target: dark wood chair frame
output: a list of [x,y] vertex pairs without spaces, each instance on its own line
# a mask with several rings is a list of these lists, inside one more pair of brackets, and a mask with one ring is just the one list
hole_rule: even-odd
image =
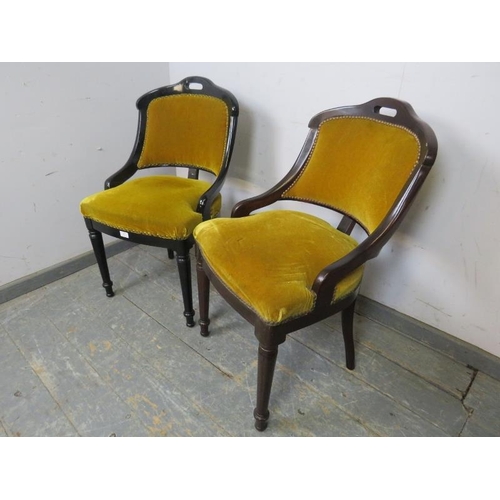
[[[345,348],[347,369],[353,370],[355,366],[355,354],[353,332],[353,320],[356,300],[360,287],[341,300],[331,303],[335,288],[342,279],[369,260],[376,257],[402,221],[435,161],[437,153],[437,139],[432,129],[418,117],[409,103],[391,98],[378,98],[360,105],[337,108],[325,111],[312,118],[309,124],[310,130],[303,147],[292,169],[279,183],[263,194],[241,201],[234,206],[231,217],[244,217],[256,210],[288,198],[283,194],[294,182],[306,164],[321,122],[330,118],[340,116],[360,116],[406,127],[416,134],[421,146],[418,162],[388,214],[374,231],[370,234],[363,225],[348,214],[344,214],[337,229],[349,235],[358,223],[368,235],[353,251],[344,257],[324,268],[317,276],[312,286],[317,298],[313,310],[307,314],[276,325],[268,325],[251,309],[229,290],[203,259],[201,252],[197,247],[197,270],[199,297],[201,335],[209,336],[209,290],[211,282],[228,303],[241,315],[254,326],[256,336],[259,342],[258,355],[257,401],[254,413],[256,430],[262,431],[266,429],[269,417],[269,400],[279,345],[285,341],[288,334],[315,323],[341,311],[342,326]],[[395,117],[380,113],[384,107],[397,111]]]
[[[124,166],[108,178],[105,182],[104,189],[109,189],[120,185],[133,176],[139,169],[137,165],[141,154],[145,138],[148,105],[155,99],[165,96],[183,94],[198,94],[212,96],[220,99],[227,105],[229,118],[228,131],[222,166],[219,173],[210,187],[200,198],[197,205],[197,212],[202,214],[202,220],[207,220],[211,218],[210,214],[212,205],[222,187],[226,177],[234,145],[239,109],[238,102],[232,93],[216,85],[209,79],[198,76],[192,76],[184,79],[179,83],[159,88],[149,92],[139,98],[136,104],[139,111],[138,131],[132,153]],[[103,242],[102,233],[121,239],[141,244],[167,248],[169,258],[172,259],[176,256],[181,285],[186,323],[190,327],[195,326],[192,293],[190,255],[190,250],[194,245],[194,240],[191,234],[186,240],[173,240],[130,232],[124,237],[118,229],[97,222],[85,217],[85,221],[101,275],[106,293],[108,297],[114,296],[113,285],[110,276]],[[188,168],[188,178],[198,180],[200,167],[187,165],[167,164],[145,167],[140,169],[160,167],[181,167]]]

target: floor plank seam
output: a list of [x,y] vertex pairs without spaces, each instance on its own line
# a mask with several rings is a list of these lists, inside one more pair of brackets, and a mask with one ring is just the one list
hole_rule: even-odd
[[[108,381],[103,378],[97,369],[85,353],[81,352],[77,345],[71,341],[59,327],[45,314],[44,315],[45,317],[54,327],[75,351],[84,359],[87,364],[95,373],[98,377],[125,406],[130,409],[130,415],[135,415],[134,409],[118,394]],[[139,416],[134,416],[136,420],[140,421],[141,425],[147,430],[147,425],[142,420]],[[94,431],[99,430],[99,428],[93,428],[89,431]],[[71,422],[78,434],[79,434],[76,426]],[[101,319],[93,317],[98,321],[102,323]],[[118,421],[116,425],[119,423]]]
[[[209,413],[204,408],[200,406],[187,394],[177,385],[175,380],[159,369],[150,363],[147,357],[128,342],[119,332],[115,332],[119,339],[124,342],[131,351],[140,357],[144,364],[150,370],[159,374],[171,383],[190,403],[198,411],[204,414],[222,431],[228,435],[231,435],[227,429],[220,425],[220,423],[213,419]],[[163,329],[176,338],[182,341],[180,338],[146,312],[131,300],[123,294],[122,296],[135,307],[154,321]],[[224,372],[214,364],[205,358],[203,358],[229,378],[233,378],[233,376]],[[94,315],[93,316],[94,320],[101,322],[105,326],[110,327],[107,323]],[[199,355],[199,353],[190,346],[183,342],[184,345],[195,351],[195,353]],[[140,417],[136,417],[141,421],[141,424],[147,428],[146,424]],[[122,401],[129,406],[115,391],[111,388],[120,399]],[[87,359],[87,358],[83,353],[82,355]]]
[[360,312],[356,311],[356,314],[372,322],[376,323],[401,335],[408,339],[417,343],[437,353],[442,355],[463,366],[468,366],[467,364],[457,359],[448,353],[448,352],[435,347],[417,338],[407,335],[402,331],[390,325],[388,325],[376,319],[365,315]]
[[5,425],[4,425],[2,420],[0,418],[0,430],[2,430],[5,435],[6,436],[10,436],[10,434],[8,433],[6,428]]
[[178,339],[187,347],[213,366],[225,376],[231,379],[235,378],[232,374],[225,371],[221,368],[208,359],[200,352],[184,341],[183,337],[178,335],[167,326],[163,324],[155,318],[142,309],[140,306],[136,304],[128,297],[127,297],[124,292],[123,297],[145,314],[152,320],[156,322],[156,323]]
[[[120,339],[134,352],[141,357],[147,366],[164,377],[176,387],[185,398],[199,411],[207,416],[211,422],[227,435],[231,435],[228,430],[217,421],[212,418],[210,414],[204,408],[199,406],[194,400],[177,385],[175,380],[149,363],[147,357],[128,343],[126,339],[117,332],[116,332]],[[127,294],[127,290],[125,289],[119,294],[128,302],[156,323],[163,329],[171,335],[182,342],[185,346],[189,348],[213,366],[226,377],[233,378],[233,375],[226,372],[206,358],[199,352],[187,343],[178,335],[165,325],[152,316],[133,301]],[[124,265],[139,276],[143,276],[138,271],[125,262],[118,258],[120,256],[114,256]],[[106,322],[102,320],[95,315],[95,308],[87,304],[87,306],[93,313],[95,319],[108,326]],[[170,292],[172,291],[158,284],[164,290]],[[149,274],[147,277],[150,279]]]
[[457,394],[445,387],[441,386],[433,380],[426,377],[425,374],[416,371],[402,364],[396,360],[392,358],[387,356],[383,351],[378,349],[359,341],[355,340],[355,343],[362,346],[367,349],[378,354],[399,367],[414,375],[428,383],[433,386],[458,400],[462,399],[463,392],[459,390],[460,394],[459,398]]
[[464,405],[468,413],[467,417],[457,437],[462,437],[462,433],[464,432],[466,426],[473,414],[474,413],[474,409],[472,408],[468,408]]
[[467,367],[474,371],[473,372],[470,383],[464,392],[462,397],[461,400],[463,403],[467,396],[479,372],[479,370],[470,366]]
[[[403,369],[427,382],[437,388],[458,399],[462,398],[463,392],[457,389],[461,394],[460,398],[457,397],[457,394],[445,387],[439,385],[434,381],[426,377],[425,374],[420,373],[413,370],[409,367],[402,364],[399,361],[388,356],[386,352],[376,347],[356,339],[353,339],[357,345],[361,345],[365,348],[373,352],[374,352]],[[364,316],[367,320],[378,324],[410,340],[417,343],[425,348],[444,356],[459,365],[475,371],[476,369],[457,360],[443,352],[433,348],[424,343],[406,335],[398,330],[390,327],[380,322]],[[326,319],[326,323],[331,327],[333,331],[338,332],[338,327]]]
[[[310,390],[319,396],[329,401],[333,406],[339,410],[344,414],[350,419],[359,424],[366,430],[372,433],[377,437],[382,437],[382,435],[368,424],[354,414],[350,412],[345,410],[345,405],[341,405],[331,396],[320,391],[313,385],[296,373],[292,373],[292,376],[298,380],[306,386]],[[280,364],[279,359],[276,365],[280,365],[284,371],[288,371],[287,368]]]
[[294,373],[294,377],[298,379],[302,383],[310,390],[312,390],[314,393],[327,400],[336,408],[348,417],[348,418],[362,426],[364,429],[378,437],[384,436],[379,432],[371,427],[371,426],[353,413],[345,410],[345,405],[339,404],[332,396],[323,393],[316,388],[304,379],[303,379],[298,375]]
[[[115,257],[120,263],[128,268],[136,274],[141,278],[151,280],[155,285],[160,287],[167,293],[171,294],[171,296],[175,298],[178,303],[182,304],[182,300],[179,296],[174,295],[180,292],[176,287],[167,287],[158,282],[153,279],[153,277],[148,274],[144,274],[135,269],[126,261],[119,258],[121,256],[117,255]],[[122,295],[125,295],[126,289],[122,290],[119,289],[115,290],[115,294],[117,294],[121,291]],[[193,289],[193,297],[194,295],[194,287]]]
[[139,351],[127,342],[127,340],[120,336],[120,338],[136,355],[140,357],[142,361],[149,371],[151,371],[160,375],[169,382],[177,389],[182,396],[186,398],[195,410],[204,415],[215,425],[228,436],[232,436],[230,432],[217,421],[213,419],[210,413],[201,406],[188,394],[177,385],[176,380],[158,368],[151,364],[146,356],[140,351]]
[[26,363],[31,368],[33,373],[38,379],[47,392],[69,423],[73,428],[77,436],[81,436],[74,422],[67,413],[62,407],[50,389],[44,382],[35,368],[26,356],[22,350],[12,337],[6,327],[7,334],[15,346]]
[[[303,383],[317,394],[330,400],[332,404],[350,418],[358,423],[371,432],[380,437],[381,435],[379,432],[372,428],[366,423],[352,413],[345,410],[345,405],[341,405],[331,396],[320,391],[306,380],[302,378],[297,374],[293,372],[293,376]],[[351,375],[354,376],[354,373],[346,368],[335,363],[300,341],[290,336],[290,340],[295,341],[299,343],[312,352],[313,352],[329,363],[339,367]],[[377,389],[367,384],[378,392],[384,394]],[[364,383],[366,383],[358,377],[354,377]],[[394,401],[391,397],[390,399]]]
[[[170,263],[176,263],[175,257],[174,259],[170,259],[169,260],[168,255],[166,259],[162,259],[147,250],[150,248],[146,246],[142,247],[141,245],[140,249],[146,253],[151,257],[166,265]],[[190,257],[190,261],[192,269],[191,269],[193,272],[193,262],[191,258]],[[154,247],[157,248],[162,248],[160,247]],[[191,256],[191,251],[190,254]]]
[[[41,287],[38,289],[33,291],[28,294],[17,297],[11,300],[0,305],[0,313],[4,314],[3,318],[0,320],[0,324],[7,322],[17,316],[21,313],[26,312],[34,305],[41,301],[43,298],[43,296],[39,297],[35,297],[35,300],[17,310],[9,316],[7,312],[4,313],[4,311],[8,311],[9,307],[11,307],[11,303],[15,301],[21,301],[21,298],[25,298],[30,294],[38,295],[40,293]],[[43,288],[47,288],[45,286],[41,288]]]
[[[378,388],[367,381],[363,379],[357,375],[355,370],[351,370],[347,369],[344,365],[338,364],[313,349],[307,345],[301,342],[297,339],[292,337],[291,339],[301,344],[305,347],[319,356],[327,362],[336,366],[342,369],[347,373],[352,376],[356,378],[361,382],[374,390],[380,394],[388,398],[399,406],[409,411],[418,417],[424,420],[441,431],[447,433],[449,432],[445,429],[443,429],[430,420],[414,411],[411,407],[403,404],[392,396],[382,391]],[[405,368],[401,367],[402,368],[413,373]],[[360,423],[364,425],[361,421]]]

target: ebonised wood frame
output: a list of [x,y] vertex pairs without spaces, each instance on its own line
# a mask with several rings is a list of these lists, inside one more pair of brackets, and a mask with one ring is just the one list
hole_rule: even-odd
[[[229,120],[226,144],[221,170],[210,187],[200,198],[197,205],[197,212],[202,214],[202,220],[207,220],[211,218],[210,213],[213,202],[223,186],[227,173],[234,145],[239,109],[238,102],[232,93],[216,85],[209,79],[198,76],[192,76],[184,79],[178,83],[156,89],[147,93],[138,99],[136,105],[139,112],[138,130],[134,147],[128,160],[122,168],[105,180],[104,190],[109,189],[120,185],[132,177],[139,169],[137,165],[144,145],[148,106],[155,99],[166,96],[182,94],[199,94],[215,97],[223,101],[228,109]],[[141,244],[167,248],[169,258],[173,259],[176,254],[184,305],[184,314],[187,326],[191,327],[195,326],[192,296],[190,254],[190,250],[194,244],[194,238],[190,235],[186,240],[173,240],[129,232],[127,237],[123,237],[118,229],[85,218],[85,221],[102,278],[107,297],[114,296],[113,284],[110,278],[103,241],[102,232],[117,238]],[[192,179],[198,179],[199,173],[199,167],[193,166],[164,164],[153,167],[184,167],[189,169],[188,177]]]
[[[203,259],[202,251],[197,246],[197,273],[198,279],[201,335],[209,336],[209,295],[210,281],[233,308],[254,326],[256,336],[259,342],[258,357],[257,401],[254,413],[256,430],[262,431],[266,429],[269,417],[268,405],[279,344],[285,341],[288,334],[315,323],[339,312],[342,314],[342,326],[346,355],[346,367],[351,370],[355,368],[355,358],[353,332],[353,318],[359,287],[346,297],[332,304],[335,286],[347,275],[372,258],[376,257],[401,223],[435,161],[437,153],[437,139],[431,128],[417,116],[410,104],[391,98],[378,98],[360,105],[337,108],[325,111],[313,117],[309,123],[310,130],[303,147],[292,169],[279,183],[263,194],[241,201],[234,206],[231,217],[244,217],[256,210],[287,198],[284,194],[305,167],[320,125],[324,120],[339,116],[360,116],[406,127],[416,134],[421,146],[420,157],[412,173],[386,217],[372,233],[368,235],[366,239],[346,256],[324,268],[316,277],[312,289],[316,295],[315,306],[311,312],[277,325],[267,324],[251,309],[229,290]],[[344,215],[337,229],[348,234],[360,223],[347,214]],[[379,113],[383,107],[397,111],[394,117]]]

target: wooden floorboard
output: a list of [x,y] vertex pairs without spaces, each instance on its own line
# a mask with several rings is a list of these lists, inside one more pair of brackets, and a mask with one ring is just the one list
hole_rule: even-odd
[[13,436],[71,436],[79,434],[62,409],[14,343],[9,339],[0,336],[0,418],[4,433]]
[[[356,342],[356,369],[349,373],[360,380],[442,429],[450,435],[458,435],[468,417],[468,413],[461,400],[397,364],[381,354],[368,348],[362,344]],[[342,333],[323,322],[293,334],[293,338],[304,344],[322,356],[345,370],[345,356]]]
[[489,435],[500,436],[500,381],[496,380],[489,376],[479,372],[475,378],[473,383],[464,401],[465,406],[470,409],[471,415],[466,425],[462,435],[480,435],[488,433]]
[[[176,260],[169,260],[164,249],[138,246],[108,259],[116,296],[106,298],[96,265],[0,305],[0,436],[258,436],[500,436],[500,382],[472,369],[396,331],[356,315],[355,326],[357,366],[353,372],[346,369],[339,319],[335,317],[291,335],[280,348],[270,404],[271,417],[267,431],[259,434],[253,427],[258,345],[250,325],[231,309],[217,293],[211,292],[211,337],[201,338],[198,329],[185,326]],[[196,283],[193,279],[194,298],[196,307]]]
[[[357,315],[354,325],[356,340],[372,350],[381,354],[395,363],[412,372],[440,388],[459,398],[463,397],[467,390],[474,374],[473,370],[430,348],[393,330],[361,316]],[[326,320],[338,330],[340,329],[338,318],[331,318]]]

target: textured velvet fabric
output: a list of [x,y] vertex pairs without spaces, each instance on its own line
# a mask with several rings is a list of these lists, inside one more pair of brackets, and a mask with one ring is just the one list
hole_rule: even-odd
[[[101,223],[124,231],[170,239],[179,240],[188,239],[196,225],[202,221],[202,215],[196,212],[197,203],[202,195],[210,186],[208,182],[171,176],[151,176],[131,180],[119,186],[89,196],[81,202],[80,209],[83,216]],[[214,203],[212,210],[212,217],[220,211],[221,199],[219,194]]]
[[222,100],[210,96],[189,94],[183,94],[157,98],[148,105],[144,145],[138,163],[139,168],[155,165],[165,164],[180,165],[193,165],[209,171],[217,175],[221,168],[224,156],[229,120],[228,108]]
[[420,151],[419,141],[411,131],[402,127],[363,117],[337,117],[325,121],[320,125],[318,134],[313,150],[301,175],[291,188],[282,195],[288,198],[313,201],[339,210],[349,215],[364,226],[371,233],[387,214],[410,175],[419,157]]
[[[351,237],[335,229],[323,220],[308,214],[287,210],[273,210],[241,218],[222,218],[204,222],[197,226],[193,234],[205,260],[211,268],[231,291],[250,307],[268,324],[276,324],[307,313],[314,307],[315,295],[311,289],[314,279],[323,268],[343,257],[357,246],[357,242]],[[337,287],[332,301],[340,299],[358,286],[362,277],[362,267],[341,281]]]

